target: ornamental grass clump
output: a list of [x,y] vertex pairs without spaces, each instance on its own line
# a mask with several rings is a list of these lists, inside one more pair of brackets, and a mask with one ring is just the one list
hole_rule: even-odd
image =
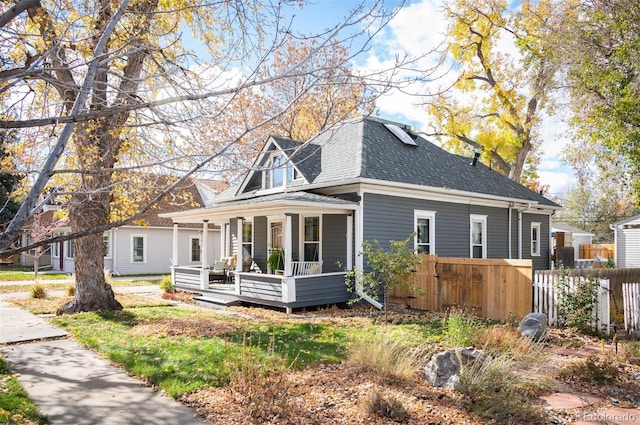
[[461,370],[460,382],[454,388],[465,396],[463,403],[464,407],[482,420],[497,424],[547,424],[547,413],[541,407],[534,405],[529,398],[523,378],[514,373],[514,363],[509,354],[485,355],[476,362],[463,366]]
[[394,380],[408,381],[414,377],[427,356],[425,350],[418,347],[412,347],[403,341],[383,332],[379,332],[372,336],[363,336],[356,339],[350,344],[348,358],[349,362],[366,371],[371,371],[381,383],[387,383]]
[[474,335],[477,330],[477,325],[475,319],[460,309],[451,309],[446,318],[442,320],[443,333],[443,342],[446,348],[468,347],[472,345]]
[[47,297],[47,292],[45,286],[39,283],[37,283],[31,287],[30,292],[31,298],[39,299],[43,299]]
[[266,354],[261,354],[259,349],[260,343],[253,345],[245,335],[240,354],[235,357],[231,369],[229,387],[233,399],[243,410],[246,416],[255,424],[270,423],[276,419],[281,421],[297,417],[298,408],[291,393],[295,385],[289,381],[286,372],[288,368],[285,359],[273,355],[275,344],[275,339],[273,335]]

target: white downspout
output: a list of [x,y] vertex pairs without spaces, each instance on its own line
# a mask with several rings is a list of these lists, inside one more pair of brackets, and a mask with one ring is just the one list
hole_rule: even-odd
[[618,249],[618,226],[614,225],[615,224],[610,224],[609,227],[613,232],[614,230],[614,261],[615,267],[618,267],[617,253]]
[[204,270],[208,265],[208,224],[209,220],[205,219],[203,221],[202,237],[201,246],[201,254],[202,256],[201,261],[201,265]]
[[512,260],[512,208],[513,204],[511,203],[510,202],[508,209],[508,258]]
[[523,242],[522,231],[522,214],[530,209],[531,205],[531,203],[530,203],[524,208],[518,209],[518,259],[522,259],[522,251],[523,247],[522,246]]
[[[363,213],[362,215],[361,210],[363,199],[363,195],[361,192],[360,197],[360,201],[361,205],[354,212],[354,216],[356,228],[355,237],[356,248],[358,249],[362,246],[363,238]],[[356,294],[363,299],[381,311],[383,307],[381,303],[364,293],[360,280],[356,275],[356,280],[355,284],[356,290]],[[363,271],[363,256],[359,250],[356,257],[356,270]]]
[[117,243],[117,237],[118,229],[114,227],[113,232],[113,237],[111,249],[112,259],[112,274],[115,275],[119,276],[120,275],[118,271],[117,270],[117,251],[116,247],[118,246]]

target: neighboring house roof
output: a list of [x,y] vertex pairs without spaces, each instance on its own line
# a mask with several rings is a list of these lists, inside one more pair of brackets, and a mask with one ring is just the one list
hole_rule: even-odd
[[575,235],[594,236],[594,234],[573,226],[566,223],[552,222],[552,231],[559,231],[567,233],[571,233]]
[[[458,191],[495,197],[521,200],[553,208],[560,208],[554,202],[480,163],[471,166],[471,158],[452,154],[410,131],[407,127],[402,126],[416,145],[405,144],[384,125],[389,122],[370,117],[365,117],[336,124],[313,139],[306,145],[299,141],[277,137],[271,138],[284,152],[310,185],[340,185],[345,181],[372,180]],[[244,183],[236,189],[236,196],[252,196],[256,186],[247,185],[252,174],[260,171],[250,171]],[[231,198],[227,192],[225,197],[216,198],[215,203],[228,202]],[[295,188],[305,189],[304,185]]]
[[640,214],[633,216],[619,221],[614,223],[613,226],[620,226],[628,223],[633,222],[637,220],[640,221]]

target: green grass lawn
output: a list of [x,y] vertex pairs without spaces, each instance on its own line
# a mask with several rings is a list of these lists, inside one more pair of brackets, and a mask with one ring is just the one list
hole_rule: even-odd
[[0,356],[0,424],[48,424],[47,418],[40,413],[38,409],[29,399],[26,392],[22,386],[12,373],[3,359]]
[[[0,281],[23,281],[34,280],[34,272],[32,271],[1,270],[0,271]],[[40,272],[39,275],[39,279],[43,280],[47,280],[72,279],[71,275],[64,273],[44,273]]]

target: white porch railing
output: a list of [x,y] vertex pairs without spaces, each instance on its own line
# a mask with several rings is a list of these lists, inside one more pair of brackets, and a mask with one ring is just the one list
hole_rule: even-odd
[[[557,272],[549,271],[537,271],[534,275],[533,290],[534,312],[544,313],[547,316],[548,324],[552,326],[558,326],[562,319],[559,314],[558,309],[560,298],[558,287],[560,276]],[[599,329],[610,333],[610,300],[609,279],[601,278],[598,293],[598,300],[593,312],[593,318]],[[565,276],[568,292],[575,291],[579,284],[586,277],[576,276]]]
[[638,335],[640,332],[640,283],[623,283],[622,286],[623,296],[624,312],[625,330],[632,335]]
[[322,261],[292,261],[292,276],[301,276],[318,274],[322,273]]

